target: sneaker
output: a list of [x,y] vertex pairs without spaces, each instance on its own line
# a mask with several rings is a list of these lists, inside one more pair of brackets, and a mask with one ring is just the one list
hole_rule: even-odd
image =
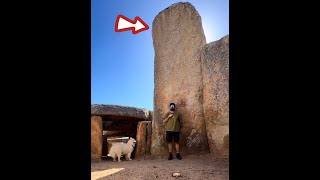
[[177,152],[176,157],[179,161],[180,160],[182,159],[179,152],[178,154]]
[[172,153],[169,153],[168,160],[172,160],[173,158],[173,157]]

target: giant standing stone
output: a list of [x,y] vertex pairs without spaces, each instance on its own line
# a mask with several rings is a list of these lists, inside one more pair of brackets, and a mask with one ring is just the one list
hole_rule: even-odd
[[167,144],[165,141],[165,128],[162,122],[163,116],[169,109],[169,103],[172,102],[176,103],[178,112],[180,113],[183,124],[183,128],[180,134],[180,150],[182,154],[191,154],[203,150],[208,149],[208,145],[206,133],[205,124],[203,113],[202,100],[203,89],[201,63],[201,50],[206,43],[204,32],[202,26],[201,18],[196,9],[189,3],[175,3],[158,14],[154,19],[152,29],[153,43],[155,51],[154,74],[154,114],[152,124],[152,141],[151,154],[156,156],[163,155],[168,153]]
[[208,141],[211,153],[214,158],[225,158],[229,156],[229,36],[226,36],[221,39],[217,41],[207,44],[203,50],[202,66],[203,68],[203,81],[204,87],[203,92],[203,105]]
[[101,160],[102,153],[103,135],[102,122],[102,118],[99,116],[91,116],[91,160],[93,161],[97,161]]

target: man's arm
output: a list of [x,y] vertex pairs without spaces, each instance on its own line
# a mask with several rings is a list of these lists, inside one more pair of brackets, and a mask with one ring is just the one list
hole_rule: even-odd
[[170,113],[168,117],[166,113],[166,115],[167,117],[163,119],[163,123],[167,122],[173,115],[171,114]]

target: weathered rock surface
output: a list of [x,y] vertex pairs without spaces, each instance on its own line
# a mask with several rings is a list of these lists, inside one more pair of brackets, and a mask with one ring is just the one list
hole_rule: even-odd
[[136,140],[137,142],[135,150],[135,157],[137,157],[146,154],[150,154],[151,140],[151,130],[152,126],[151,121],[140,121],[137,126],[137,133]]
[[202,61],[203,77],[203,106],[204,114],[206,125],[207,136],[211,154],[215,158],[223,158],[229,156],[229,36],[226,36],[221,39],[217,41],[206,44],[204,49]]
[[172,102],[176,103],[178,112],[180,113],[183,124],[183,128],[180,134],[180,142],[181,148],[180,150],[182,154],[189,154],[203,150],[208,149],[208,144],[202,104],[203,94],[203,89],[201,59],[202,49],[206,43],[204,32],[202,26],[201,18],[196,9],[189,3],[176,3],[159,13],[154,19],[152,29],[153,43],[155,51],[154,74],[154,111],[152,123],[152,140],[151,155],[162,155],[168,153],[167,145],[165,141],[165,127],[163,126],[162,119],[164,115],[169,109],[169,103]]
[[119,120],[123,120],[127,121],[129,117],[131,121],[139,121],[143,120],[147,121],[151,121],[152,117],[152,112],[146,109],[139,108],[126,106],[113,105],[101,104],[94,104],[92,105],[91,106],[91,115],[97,115],[108,118],[112,119],[114,121]]
[[102,124],[102,118],[99,116],[91,116],[91,160],[93,161],[97,161],[101,160],[102,150],[103,139],[102,138],[103,133]]

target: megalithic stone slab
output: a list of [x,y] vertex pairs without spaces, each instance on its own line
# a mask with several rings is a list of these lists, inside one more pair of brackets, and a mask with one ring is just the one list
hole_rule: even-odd
[[135,152],[135,157],[138,157],[143,155],[148,154],[150,153],[151,137],[151,121],[139,121],[137,127],[137,133],[136,140],[137,142]]
[[102,120],[103,119],[99,116],[91,116],[91,160],[93,161],[97,161],[101,160],[102,153],[103,137]]
[[200,15],[194,7],[189,3],[175,3],[158,14],[155,18],[152,25],[152,34],[155,53],[154,68],[154,114],[152,122],[152,141],[151,154],[156,156],[163,155],[168,153],[167,143],[165,141],[165,128],[162,122],[165,114],[169,109],[169,103],[176,103],[179,114],[183,123],[183,127],[180,133],[180,152],[183,154],[190,154],[208,149],[208,145],[202,104],[203,88],[201,62],[201,50],[206,43],[206,41]]
[[229,156],[229,36],[227,35],[219,40],[210,43],[205,46],[202,60],[204,89],[203,90],[203,104],[206,126],[208,141],[210,149],[211,155],[215,158],[225,158]]

